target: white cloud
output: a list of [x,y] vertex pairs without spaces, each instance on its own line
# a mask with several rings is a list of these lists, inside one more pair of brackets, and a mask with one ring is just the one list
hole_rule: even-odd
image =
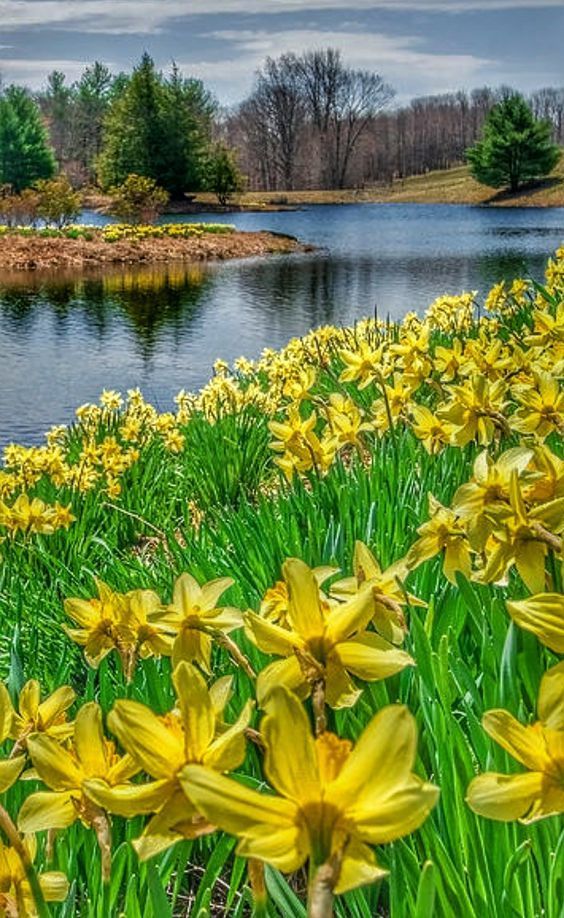
[[496,65],[494,61],[468,54],[431,53],[420,50],[421,39],[414,36],[395,37],[382,34],[353,31],[334,32],[307,29],[273,32],[259,32],[230,30],[213,32],[208,37],[225,41],[229,51],[222,60],[200,60],[179,62],[179,66],[187,74],[200,77],[213,86],[220,97],[234,102],[248,92],[254,72],[268,55],[276,56],[287,51],[300,52],[312,48],[333,47],[340,48],[348,65],[377,71],[397,89],[400,102],[409,96],[443,92],[480,83],[486,70],[490,76]]
[[0,58],[0,75],[4,83],[17,82],[36,90],[44,85],[46,76],[54,70],[59,70],[65,73],[68,83],[72,83],[76,79],[78,79],[90,62],[65,59],[16,59]]
[[94,33],[138,34],[158,32],[171,19],[214,14],[266,14],[318,11],[341,9],[352,10],[385,9],[397,11],[428,11],[454,14],[471,11],[530,9],[562,7],[562,0],[1,0],[2,31],[14,30],[32,26],[55,27]]

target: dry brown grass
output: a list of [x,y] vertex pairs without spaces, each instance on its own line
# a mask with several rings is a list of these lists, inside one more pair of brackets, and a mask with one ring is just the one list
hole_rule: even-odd
[[[237,203],[246,206],[298,206],[306,204],[385,203],[393,202],[461,204],[500,206],[564,206],[564,156],[549,178],[513,195],[497,192],[479,184],[471,177],[467,166],[431,172],[424,175],[395,181],[393,186],[377,186],[338,191],[317,190],[305,191],[251,192],[238,196]],[[201,194],[197,196],[197,203],[212,203],[214,196]]]
[[95,268],[100,266],[205,261],[260,256],[273,253],[284,253],[304,250],[303,246],[292,238],[267,232],[236,232],[228,234],[207,234],[193,238],[167,238],[147,239],[139,241],[123,240],[111,243],[102,241],[97,233],[93,240],[10,235],[3,236],[0,248],[0,268],[15,271]]

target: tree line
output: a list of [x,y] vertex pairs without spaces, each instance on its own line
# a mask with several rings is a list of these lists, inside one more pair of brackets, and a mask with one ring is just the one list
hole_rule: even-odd
[[22,87],[8,85],[0,94],[0,183],[18,193],[35,181],[48,179],[61,171],[75,188],[96,184],[105,191],[121,186],[131,174],[153,180],[173,198],[181,198],[186,192],[217,189],[220,195],[227,185],[236,191],[240,180],[233,153],[224,147],[216,134],[218,103],[200,80],[184,78],[175,65],[168,75],[158,71],[151,57],[146,53],[131,74],[112,75],[106,66],[98,62],[87,68],[77,82],[68,85],[64,73],[55,70],[48,76],[46,88],[34,97]]
[[[508,87],[494,89],[489,87],[413,99],[408,105],[390,108],[394,90],[378,75],[345,67],[338,52],[329,49],[300,55],[287,54],[275,59],[268,58],[258,73],[252,93],[223,120],[224,137],[237,151],[250,188],[260,190],[360,187],[378,183],[385,183],[438,169],[445,169],[466,162],[466,152],[480,139],[487,118],[494,107],[516,93]],[[548,120],[554,143],[564,144],[564,88],[546,88],[533,93],[527,101],[534,117]]]
[[[122,186],[131,174],[153,181],[175,199],[187,193],[213,189],[222,203],[245,184],[251,189],[271,191],[316,188],[336,189],[384,183],[462,163],[483,136],[491,112],[516,94],[506,87],[480,89],[414,99],[407,105],[392,107],[394,91],[381,74],[348,66],[337,49],[328,49],[268,58],[257,73],[252,91],[242,103],[229,111],[221,110],[216,99],[202,81],[184,77],[174,64],[169,73],[161,73],[147,53],[130,74],[114,74],[101,62],[92,63],[76,82],[68,83],[64,72],[51,72],[44,89],[34,95],[19,86],[0,87],[0,183],[18,193],[36,182],[63,173],[74,189],[94,184],[106,191]],[[564,89],[546,88],[533,93],[524,104],[553,142],[564,144]]]

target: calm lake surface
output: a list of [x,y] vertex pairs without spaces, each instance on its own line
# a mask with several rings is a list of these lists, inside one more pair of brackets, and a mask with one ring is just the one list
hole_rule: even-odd
[[[0,277],[0,447],[12,440],[37,443],[51,424],[69,422],[78,404],[97,399],[103,387],[124,391],[139,385],[146,397],[163,410],[170,409],[172,396],[181,388],[194,389],[205,383],[217,356],[230,361],[243,354],[254,359],[265,346],[276,347],[320,324],[349,322],[366,315],[401,317],[407,310],[423,310],[437,295],[475,289],[482,295],[495,281],[524,274],[541,279],[547,256],[564,241],[564,209],[519,208],[491,209],[458,206],[390,204],[384,205],[314,206],[295,212],[190,216],[171,219],[223,221],[244,229],[267,229],[292,234],[321,248],[314,253],[200,266],[127,269],[96,275]],[[86,212],[84,222],[107,222]]]

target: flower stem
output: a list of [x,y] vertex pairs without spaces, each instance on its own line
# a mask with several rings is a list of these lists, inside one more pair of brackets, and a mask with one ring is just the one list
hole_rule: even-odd
[[321,678],[312,683],[312,702],[315,726],[315,735],[319,736],[324,733],[327,727],[327,722],[325,706],[326,694],[325,679]]
[[307,912],[308,918],[332,918],[334,913],[333,908],[333,903],[334,897],[333,890],[336,879],[334,866],[330,861],[317,868],[310,886],[308,895]]

